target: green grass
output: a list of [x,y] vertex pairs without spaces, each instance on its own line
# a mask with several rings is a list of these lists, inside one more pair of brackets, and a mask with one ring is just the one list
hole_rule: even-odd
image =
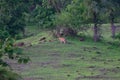
[[[71,44],[64,44],[58,43],[60,42],[56,40],[52,42],[46,42],[38,44],[39,42],[39,38],[43,36],[47,36],[49,40],[50,39],[53,38],[48,36],[48,33],[42,32],[38,34],[22,40],[19,41],[21,41],[34,43],[33,45],[34,46],[27,47],[23,47],[25,55],[27,55],[31,58],[31,62],[25,65],[24,66],[20,71],[21,75],[26,79],[27,78],[29,78],[29,80],[120,80],[120,51],[119,47],[114,47],[103,42],[94,42],[91,40],[86,40],[82,42],[81,42],[76,38],[67,38],[67,41]],[[35,42],[36,42],[38,43],[35,44]],[[110,38],[109,35],[108,38]],[[106,36],[108,35],[103,35]]]
[[[45,80],[76,80],[78,76],[79,77],[90,76],[95,76],[99,75],[102,77],[101,80],[105,80],[104,77],[104,76],[109,77],[113,77],[111,80],[119,80],[120,78],[118,79],[114,79],[114,77],[118,77],[119,77],[120,73],[120,71],[119,69],[117,70],[117,67],[119,68],[120,66],[120,61],[118,61],[120,55],[119,52],[119,48],[109,49],[106,48],[110,46],[101,43],[85,42],[80,42],[76,40],[77,41],[73,40],[75,41],[71,41],[70,40],[71,44],[62,44],[56,41],[54,42],[48,42],[37,45],[33,45],[35,46],[25,48],[25,51],[26,55],[29,55],[32,61],[28,65],[24,65],[28,67],[21,73],[23,77],[44,78],[42,79]],[[82,78],[78,80],[89,80],[89,78]],[[113,70],[116,68],[117,72],[116,74]],[[86,51],[83,50],[84,46],[86,49]],[[93,47],[94,47],[98,48],[94,50]],[[101,71],[99,70],[103,69],[103,71]],[[91,80],[95,78],[90,78]],[[100,52],[99,54],[96,52]],[[105,73],[106,75],[103,74]],[[37,80],[36,78],[35,80]],[[107,70],[108,69],[110,70]]]

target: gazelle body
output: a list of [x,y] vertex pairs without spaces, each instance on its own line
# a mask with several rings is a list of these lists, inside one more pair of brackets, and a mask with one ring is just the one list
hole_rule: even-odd
[[60,37],[58,38],[60,42],[65,44],[66,43],[66,39],[62,37]]
[[57,34],[58,39],[60,42],[65,44],[66,42],[66,40],[63,36],[62,38],[60,33]]

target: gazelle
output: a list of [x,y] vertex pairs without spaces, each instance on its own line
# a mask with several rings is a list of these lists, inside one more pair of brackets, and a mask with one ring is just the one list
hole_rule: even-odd
[[66,43],[66,39],[64,37],[60,37],[60,35],[58,33],[57,36],[60,42],[65,44]]

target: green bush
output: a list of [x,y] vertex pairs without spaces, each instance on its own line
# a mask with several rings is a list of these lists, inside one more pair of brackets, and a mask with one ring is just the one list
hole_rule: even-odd
[[30,23],[36,23],[33,25],[37,25],[41,30],[41,28],[44,29],[48,29],[49,28],[50,29],[54,27],[53,23],[54,17],[54,11],[51,7],[47,7],[49,8],[43,6],[37,5],[36,7],[32,12],[30,16],[31,20]]
[[22,53],[22,49],[18,47],[14,46],[15,40],[14,38],[11,38],[11,35],[10,37],[7,31],[0,31],[1,35],[0,33],[0,80],[22,80],[22,78],[17,74],[13,72],[12,71],[9,67],[9,65],[3,60],[4,56],[9,57],[7,58],[12,59],[18,61],[20,63],[26,63],[30,60],[29,57],[27,57],[21,54]]
[[78,34],[77,35],[83,38],[85,38],[86,37],[84,33],[82,32],[78,32]]
[[13,72],[9,69],[6,67],[2,67],[0,64],[0,80],[23,80],[19,75]]
[[118,33],[115,37],[115,38],[120,40],[120,33]]
[[5,40],[6,38],[10,36],[8,32],[6,31],[4,31],[0,30],[0,38],[1,40]]

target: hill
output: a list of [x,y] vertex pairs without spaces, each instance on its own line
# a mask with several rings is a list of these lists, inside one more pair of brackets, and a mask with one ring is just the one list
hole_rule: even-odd
[[33,36],[17,41],[20,42],[24,41],[26,44],[26,42],[30,42],[34,45],[30,46],[25,46],[23,47],[25,55],[29,56],[31,59],[31,63],[30,61],[27,65],[14,63],[11,60],[12,67],[19,73],[23,76],[25,80],[118,80],[120,79],[119,74],[120,76],[120,60],[119,47],[111,45],[103,41],[99,42],[94,42],[90,39],[86,39],[85,41],[79,41],[79,39],[75,37],[76,38],[67,38],[67,41],[70,42],[66,44],[62,44],[56,39],[52,42],[47,41],[47,42],[40,43],[38,42],[40,38],[40,37],[47,36],[50,38],[48,39],[52,39],[52,37],[48,36],[49,34],[50,33],[45,31],[37,33]]

